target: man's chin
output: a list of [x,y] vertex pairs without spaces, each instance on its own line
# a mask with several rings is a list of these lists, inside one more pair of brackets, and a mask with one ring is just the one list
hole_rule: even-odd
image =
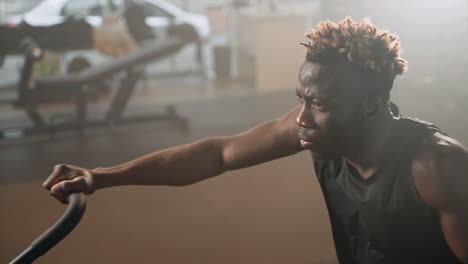
[[336,153],[329,152],[317,150],[309,149],[313,159],[319,159],[323,160],[328,159],[335,159],[339,157],[340,156]]
[[302,147],[302,148],[306,149],[310,151],[313,158],[316,159],[333,159],[338,157],[340,156],[336,152],[331,150],[320,144],[317,144],[317,141],[309,141],[301,140],[300,143]]

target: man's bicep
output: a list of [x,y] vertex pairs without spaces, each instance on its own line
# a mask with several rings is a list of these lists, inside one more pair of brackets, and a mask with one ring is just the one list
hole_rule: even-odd
[[437,132],[434,136],[425,141],[416,161],[413,165],[413,176],[418,191],[422,199],[429,205],[439,211],[441,229],[450,248],[455,255],[466,263],[468,263],[468,162],[468,153],[465,147],[455,140],[438,133]]
[[468,264],[468,175],[468,153],[465,147],[457,142],[448,142],[447,147],[448,149],[445,157],[441,158],[443,160],[441,166],[440,175],[443,179],[439,188],[445,188],[441,192],[445,194],[445,197],[441,199],[440,221],[441,227],[447,242],[452,251],[459,259]]
[[298,106],[280,119],[272,120],[259,125],[249,130],[234,136],[225,138],[222,151],[224,167],[228,170],[237,169],[254,165],[297,153],[302,149],[299,140],[297,132],[298,130],[295,120],[299,110]]
[[468,263],[468,210],[454,210],[446,211],[442,210],[444,211],[439,211],[441,228],[448,245],[452,252],[464,263]]

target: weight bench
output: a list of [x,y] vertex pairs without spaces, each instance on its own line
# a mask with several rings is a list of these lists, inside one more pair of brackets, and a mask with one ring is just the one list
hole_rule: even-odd
[[[18,86],[18,100],[13,104],[17,107],[23,108],[34,126],[20,130],[22,135],[48,133],[50,137],[57,131],[75,129],[81,133],[85,128],[123,123],[130,123],[144,121],[161,120],[170,121],[182,129],[188,129],[188,121],[176,114],[174,107],[170,105],[165,113],[149,115],[134,116],[127,118],[121,117],[124,111],[139,79],[143,73],[141,66],[152,61],[162,59],[178,51],[185,45],[191,42],[186,39],[173,36],[165,40],[148,42],[142,45],[138,50],[112,60],[100,65],[93,66],[76,73],[71,73],[42,77],[31,81],[33,63],[41,58],[42,50],[31,40],[26,44],[25,59]],[[87,113],[86,87],[93,84],[111,77],[118,73],[126,73],[115,93],[105,116],[102,120],[87,120]],[[57,124],[51,122],[47,123],[36,107],[48,98],[62,96],[75,99],[75,117],[73,121]],[[6,138],[5,130],[1,137]]]

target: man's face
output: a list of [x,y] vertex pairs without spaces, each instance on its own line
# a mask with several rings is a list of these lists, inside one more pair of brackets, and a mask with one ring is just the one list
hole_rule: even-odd
[[357,78],[345,67],[340,67],[326,66],[316,63],[312,63],[306,62],[301,68],[299,75],[299,85],[297,88],[297,95],[301,104],[301,110],[297,117],[297,123],[300,127],[299,132],[302,147],[309,149],[315,154],[322,156],[336,156],[342,154],[347,148],[352,147],[353,143],[360,139],[364,128],[364,119],[362,113],[362,94],[356,85],[359,85],[359,81],[352,80]]

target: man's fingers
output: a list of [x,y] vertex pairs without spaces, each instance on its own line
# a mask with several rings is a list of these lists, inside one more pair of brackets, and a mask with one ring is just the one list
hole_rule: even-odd
[[60,180],[57,176],[61,175],[63,171],[66,167],[67,166],[63,164],[59,164],[55,166],[53,171],[47,178],[44,182],[43,185],[43,187],[49,190],[50,190],[51,187]]
[[56,194],[60,193],[64,193],[68,194],[70,193],[79,191],[80,192],[84,192],[86,188],[86,184],[85,180],[81,177],[78,177],[71,180],[65,180],[58,183],[52,186],[51,191],[51,192]]
[[68,203],[68,196],[70,193],[79,192],[87,192],[87,185],[85,179],[82,177],[78,177],[71,180],[68,180],[62,181],[54,185],[50,188],[51,194],[63,203]]
[[60,165],[56,165],[53,172],[52,173],[46,180],[43,184],[43,187],[47,189],[48,191],[54,185],[59,182],[65,180],[70,180],[76,177],[82,176],[83,172],[78,169],[77,167],[71,165],[67,165],[61,164]]
[[63,201],[61,197],[57,194],[50,192],[52,193],[49,193],[51,196],[55,198],[62,203],[66,204],[66,201]]

